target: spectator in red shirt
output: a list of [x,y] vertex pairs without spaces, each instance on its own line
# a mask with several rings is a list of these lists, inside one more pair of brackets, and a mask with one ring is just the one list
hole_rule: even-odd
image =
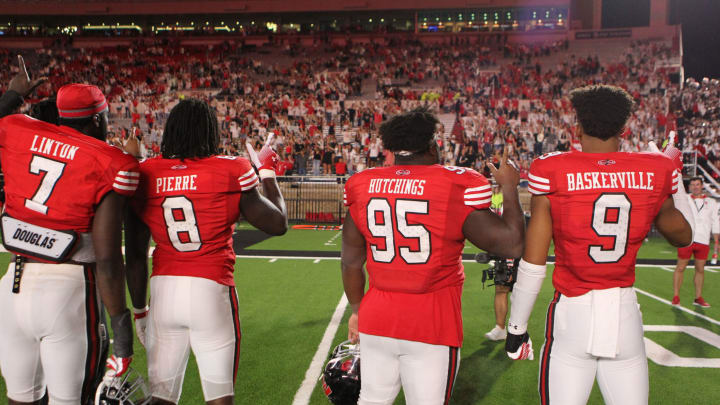
[[337,162],[335,164],[335,174],[339,176],[343,176],[347,174],[347,165],[342,157],[339,157]]

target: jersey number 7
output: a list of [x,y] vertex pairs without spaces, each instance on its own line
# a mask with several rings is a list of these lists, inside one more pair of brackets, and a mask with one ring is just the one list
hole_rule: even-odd
[[[406,246],[398,246],[398,250],[401,257],[407,264],[424,264],[428,262],[431,251],[431,239],[429,231],[421,224],[408,225],[407,214],[428,215],[429,202],[420,200],[396,199],[394,211],[389,201],[384,198],[372,198],[367,205],[367,224],[370,234],[376,238],[385,238],[385,248],[381,249],[377,244],[371,244],[371,250],[374,261],[382,263],[391,263],[396,256],[394,227],[405,239],[417,239],[419,250],[413,250]],[[393,210],[395,215],[393,221]],[[381,214],[378,219],[377,214]]]
[[37,155],[33,155],[30,165],[29,171],[33,174],[38,175],[44,174],[40,183],[32,198],[25,200],[25,207],[47,216],[48,206],[44,204],[47,202],[57,182],[63,174],[66,163],[60,162]]

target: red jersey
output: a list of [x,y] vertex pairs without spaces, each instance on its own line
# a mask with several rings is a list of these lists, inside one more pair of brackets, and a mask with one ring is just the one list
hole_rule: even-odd
[[369,288],[362,301],[359,314],[359,331],[363,333],[455,347],[461,346],[463,337],[461,303],[461,297],[464,273],[461,257],[465,238],[461,228],[471,211],[489,208],[491,201],[491,187],[485,177],[470,169],[435,165],[410,165],[368,169],[349,178],[345,188],[345,201],[354,222],[367,241],[367,269],[369,276]]
[[553,277],[553,286],[561,293],[568,296],[582,295],[590,290],[632,286],[635,279],[635,266],[637,253],[664,201],[677,191],[678,183],[677,171],[672,161],[663,155],[655,153],[631,153],[619,152],[611,153],[555,152],[540,157],[532,163],[529,176],[529,191],[535,195],[545,195],[550,199],[556,262]]
[[230,286],[234,285],[233,275],[235,256],[232,245],[232,235],[234,226],[240,215],[240,200],[243,193],[258,186],[258,178],[247,159],[225,155],[199,159],[165,159],[159,156],[140,163],[140,184],[134,203],[134,208],[142,220],[149,228],[156,245],[153,255],[153,276],[164,275],[203,277]]
[[70,230],[82,233],[91,231],[95,210],[106,194],[112,191],[125,196],[132,196],[136,190],[139,176],[138,163],[134,158],[115,147],[65,126],[56,126],[22,114],[8,116],[0,120],[0,159],[5,177],[6,213],[12,217],[36,225],[55,230]]

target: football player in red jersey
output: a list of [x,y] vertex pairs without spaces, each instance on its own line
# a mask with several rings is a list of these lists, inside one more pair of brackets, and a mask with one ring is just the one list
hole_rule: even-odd
[[[507,162],[507,155],[503,157],[499,169],[491,169],[504,194],[505,211],[502,218],[490,211],[491,187],[487,179],[472,169],[439,166],[439,152],[434,135],[437,119],[427,111],[422,109],[395,116],[381,126],[380,131],[384,148],[395,154],[395,166],[365,170],[350,177],[345,188],[345,204],[350,208],[343,227],[342,258],[342,275],[345,292],[352,309],[349,321],[349,339],[359,341],[362,356],[360,404],[392,404],[402,385],[407,404],[448,404],[459,365],[459,351],[463,338],[461,300],[464,272],[461,257],[465,239],[494,254],[505,257],[519,257],[523,246],[524,222],[517,191],[519,175]],[[370,282],[366,293],[363,265],[366,261]]]
[[114,354],[108,359],[110,376],[123,374],[129,366],[132,354],[132,320],[125,304],[125,286],[121,247],[121,215],[126,198],[134,193],[136,186],[133,182],[138,173],[137,160],[104,142],[107,130],[107,102],[98,87],[78,84],[63,86],[58,92],[57,101],[61,125],[57,126],[22,115],[11,115],[0,120],[0,153],[6,180],[6,205],[2,219],[3,243],[15,256],[0,284],[0,363],[6,383],[9,404],[38,403],[47,390],[52,404],[77,404],[86,401],[94,395],[102,363],[101,352],[105,329],[100,325],[103,315],[100,299],[109,312],[114,335]]
[[[208,404],[232,404],[239,356],[241,334],[238,313],[238,300],[233,277],[235,258],[232,243],[234,225],[241,215],[260,230],[273,235],[283,235],[287,229],[287,219],[284,201],[275,178],[276,155],[268,143],[257,155],[251,146],[248,151],[259,173],[265,198],[258,191],[258,176],[248,160],[240,157],[218,155],[219,136],[217,118],[205,101],[186,99],[177,104],[172,110],[167,121],[162,140],[162,156],[143,161],[140,165],[140,184],[132,206],[137,214],[129,216],[126,246],[130,289],[142,304],[134,309],[138,336],[147,349],[150,387],[156,404],[178,404],[190,349],[197,360],[204,397]],[[153,256],[153,270],[150,282],[151,307],[144,306],[147,278],[147,252],[150,235],[156,244]]]
[[554,239],[556,260],[552,282],[556,291],[548,309],[544,344],[540,358],[539,389],[541,404],[568,405],[586,404],[596,377],[606,404],[648,404],[648,371],[643,339],[642,320],[633,286],[637,251],[653,223],[673,246],[686,246],[692,242],[692,214],[679,184],[681,179],[677,162],[660,153],[619,153],[620,137],[632,110],[633,100],[624,90],[612,86],[598,85],[577,89],[570,93],[570,100],[576,112],[582,152],[550,153],[535,160],[530,168],[531,216],[526,235],[525,251],[519,265],[518,278],[512,293],[506,350],[512,359],[533,359],[532,343],[527,332],[528,319],[546,273],[546,260],[550,242]]

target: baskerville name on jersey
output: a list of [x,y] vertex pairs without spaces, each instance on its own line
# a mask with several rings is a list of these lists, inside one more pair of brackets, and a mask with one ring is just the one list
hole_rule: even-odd
[[35,135],[29,151],[45,154],[49,156],[58,157],[69,160],[73,160],[77,151],[79,150],[79,147],[61,142],[57,140],[50,139],[43,136]]
[[599,189],[615,189],[619,188],[626,189],[632,189],[652,191],[654,186],[653,182],[655,173],[651,172],[637,171],[628,171],[624,172],[585,172],[567,173],[568,191],[588,190]]
[[158,177],[156,180],[156,193],[178,191],[197,190],[197,174],[192,175],[175,176],[163,177]]
[[403,194],[408,194],[420,196],[424,194],[424,186],[427,180],[386,178],[384,179],[372,179],[369,184],[368,193],[380,193]]

